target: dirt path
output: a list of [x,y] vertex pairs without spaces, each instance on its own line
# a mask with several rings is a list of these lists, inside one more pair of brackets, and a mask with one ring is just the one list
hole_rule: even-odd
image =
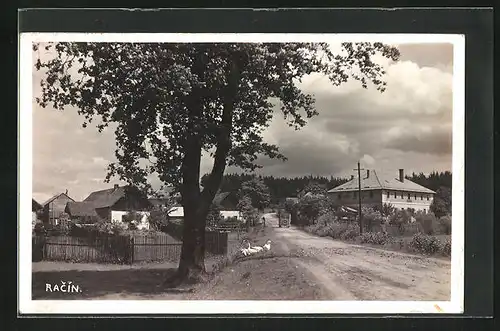
[[294,228],[277,228],[277,220],[273,214],[265,214],[266,222],[275,226],[274,241],[278,243],[284,254],[289,254],[294,263],[306,269],[329,294],[329,299],[338,300],[450,300],[450,280],[451,265],[449,261],[412,255],[403,253],[387,251],[380,249],[350,244],[326,238],[317,237]]

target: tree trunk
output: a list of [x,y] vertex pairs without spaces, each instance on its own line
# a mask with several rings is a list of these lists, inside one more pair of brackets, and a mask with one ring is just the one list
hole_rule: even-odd
[[[231,147],[231,141],[230,136],[232,128],[232,120],[234,105],[240,78],[240,70],[237,61],[229,61],[228,82],[224,93],[223,112],[218,135],[213,167],[202,192],[200,192],[200,168],[202,147],[201,137],[194,133],[189,134],[186,140],[184,157],[181,168],[183,181],[182,186],[182,203],[184,210],[183,242],[178,270],[175,275],[166,282],[170,287],[175,287],[183,283],[199,282],[204,280],[206,273],[204,261],[205,251],[205,226],[210,206],[221,183],[226,165],[226,159]],[[195,118],[203,114],[202,97],[203,92],[194,88],[188,101],[191,116]],[[199,56],[194,67],[194,72],[200,75],[204,69],[204,65]]]
[[179,276],[185,279],[196,281],[206,272],[204,260],[205,252],[205,220],[207,216],[207,213],[200,213],[200,210],[194,206],[186,206],[184,210],[183,247],[182,245],[181,257],[178,270]]

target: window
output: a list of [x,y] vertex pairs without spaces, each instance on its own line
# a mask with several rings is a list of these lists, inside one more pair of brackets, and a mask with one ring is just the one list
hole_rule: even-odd
[[423,212],[426,213],[426,209],[424,207]]
[[414,199],[417,200],[417,194],[414,194]]
[[408,193],[408,200],[412,199],[411,198],[410,193]]
[[429,195],[426,195],[427,200],[430,200]]
[[369,194],[370,198],[373,198],[373,191],[370,191]]
[[405,198],[404,197],[403,195],[405,194],[402,192],[401,193],[401,199]]
[[394,198],[397,198],[397,192],[395,190],[394,194]]
[[387,191],[387,198],[390,198],[390,193],[391,192]]
[[423,194],[420,195],[421,200],[423,200]]

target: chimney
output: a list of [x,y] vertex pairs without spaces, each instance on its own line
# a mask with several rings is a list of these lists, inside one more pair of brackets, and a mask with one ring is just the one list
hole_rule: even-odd
[[118,184],[114,184],[114,190],[118,189],[119,187],[119,185]]
[[355,179],[354,178],[354,175],[351,175],[351,180]]
[[399,180],[402,182],[404,182],[404,169],[399,169]]
[[68,189],[66,189],[65,194],[66,195],[68,195]]
[[368,168],[366,171],[366,178],[369,178],[370,172],[370,171]]

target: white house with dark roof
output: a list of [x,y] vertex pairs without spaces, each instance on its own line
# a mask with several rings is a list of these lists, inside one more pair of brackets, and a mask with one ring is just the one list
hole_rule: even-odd
[[[366,170],[361,175],[361,200],[362,206],[368,206],[380,208],[385,204],[390,204],[394,207],[400,210],[408,210],[428,212],[433,201],[435,192],[414,182],[405,178],[404,169],[399,169],[399,173],[391,173],[381,172],[374,170]],[[352,176],[351,180],[328,191],[329,196],[339,205],[358,208],[358,180],[357,176]]]

